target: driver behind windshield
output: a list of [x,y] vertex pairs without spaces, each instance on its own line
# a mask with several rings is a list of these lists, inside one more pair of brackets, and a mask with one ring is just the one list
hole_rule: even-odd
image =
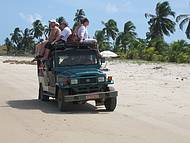
[[89,64],[94,64],[94,61],[93,63],[92,59],[90,55],[81,55],[79,58],[78,62],[80,63],[78,64],[91,65]]
[[69,65],[67,66],[71,65],[69,66],[76,65],[91,65],[96,64],[96,57],[95,57],[92,55],[65,55],[61,57],[59,57],[59,65],[65,66]]

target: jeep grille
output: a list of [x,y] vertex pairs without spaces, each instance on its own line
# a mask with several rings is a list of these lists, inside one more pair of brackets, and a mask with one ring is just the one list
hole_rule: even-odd
[[97,83],[97,78],[83,78],[79,79],[79,84],[84,84]]

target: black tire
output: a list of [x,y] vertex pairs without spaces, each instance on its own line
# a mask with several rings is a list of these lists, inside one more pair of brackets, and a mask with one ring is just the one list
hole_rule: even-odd
[[83,104],[83,105],[87,103],[87,101],[82,101],[81,104]]
[[114,98],[110,98],[106,99],[104,103],[106,110],[107,111],[111,112],[115,110],[117,103],[117,97],[112,97]]
[[49,101],[49,96],[45,95],[44,94],[43,88],[41,83],[39,86],[39,92],[38,99],[42,101]]
[[64,100],[64,95],[68,95],[68,92],[64,90],[59,89],[58,91],[57,100],[58,104],[58,108],[61,112],[65,111],[66,102],[65,104]]
[[41,94],[43,94],[43,91],[41,85],[39,85],[39,91],[38,96],[38,100],[41,100]]
[[78,105],[82,104],[83,105],[87,103],[87,101],[79,101],[81,102],[76,101],[74,102],[73,103],[73,104]]

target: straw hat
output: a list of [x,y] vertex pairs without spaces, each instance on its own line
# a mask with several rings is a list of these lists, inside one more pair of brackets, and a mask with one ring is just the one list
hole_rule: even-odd
[[60,25],[55,19],[51,19],[50,21],[49,19],[49,23],[55,23],[58,27]]

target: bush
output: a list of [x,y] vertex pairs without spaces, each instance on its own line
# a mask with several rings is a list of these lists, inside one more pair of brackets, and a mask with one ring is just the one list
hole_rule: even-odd
[[139,59],[140,58],[139,53],[139,51],[138,50],[133,48],[134,49],[129,49],[126,54],[128,59]]
[[152,58],[153,61],[159,61],[163,62],[166,61],[166,60],[163,55],[158,54],[160,55],[154,54]]
[[[190,45],[186,42],[182,40],[180,40],[176,41],[172,42],[174,43],[168,44],[161,42],[159,44],[159,40],[158,42],[154,41],[156,43],[153,43],[149,44],[149,48],[148,45],[143,45],[139,44],[134,45],[127,49],[126,53],[125,53],[121,50],[119,55],[121,55],[120,57],[124,59],[139,59],[149,61],[155,61],[166,62],[185,63],[190,63]],[[152,40],[151,42],[153,42]]]
[[152,61],[151,60],[153,59],[153,55],[158,53],[156,52],[154,47],[149,47],[143,50],[143,55],[142,56],[144,60]]
[[177,63],[189,63],[189,55],[186,53],[180,53],[177,58]]

